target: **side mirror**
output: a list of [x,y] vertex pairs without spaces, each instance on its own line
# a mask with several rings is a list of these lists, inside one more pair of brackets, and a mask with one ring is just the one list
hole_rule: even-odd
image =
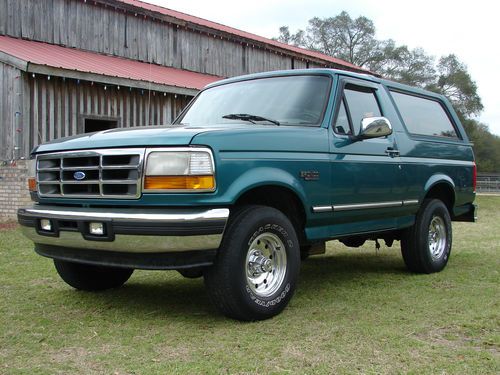
[[383,117],[368,117],[361,120],[361,129],[359,134],[358,139],[366,139],[384,137],[392,134],[392,127],[390,122],[387,118]]

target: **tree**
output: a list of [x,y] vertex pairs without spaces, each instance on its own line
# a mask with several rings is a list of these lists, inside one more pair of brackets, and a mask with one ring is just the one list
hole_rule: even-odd
[[458,112],[465,116],[476,115],[480,113],[483,107],[477,91],[477,86],[469,74],[465,65],[454,55],[442,56],[436,65],[435,59],[420,48],[411,49],[404,45],[397,45],[393,39],[379,40],[375,38],[375,27],[372,21],[362,16],[353,20],[347,12],[343,11],[338,15],[334,17],[323,18],[315,17],[309,20],[307,29],[291,33],[287,26],[282,26],[277,40],[317,51],[336,57],[365,68],[386,78],[407,84],[424,88],[443,94],[449,98]]
[[375,38],[375,28],[373,22],[365,17],[359,17],[353,20],[347,12],[343,11],[338,16],[322,19],[316,16],[310,20],[306,31],[300,30],[293,34],[289,30],[288,26],[282,26],[280,29],[280,34],[277,40],[286,43],[295,45],[317,51],[342,59],[362,67],[366,65],[379,61],[382,56],[378,46],[379,42]]
[[353,19],[345,10],[336,16],[325,18],[315,17],[309,20],[306,30],[299,30],[292,34],[287,26],[280,27],[279,41],[321,52],[334,57],[339,58],[374,72],[385,78],[434,91],[442,94],[449,98],[461,119],[468,134],[474,145],[479,171],[500,171],[500,138],[490,133],[487,126],[471,118],[483,110],[481,99],[477,92],[477,86],[468,72],[466,66],[453,54],[441,57],[437,60],[420,48],[411,49],[405,45],[397,45],[393,39],[379,40],[375,37],[376,31],[373,21],[363,16]]
[[440,93],[448,97],[458,112],[465,116],[477,115],[482,111],[483,107],[481,100],[477,92],[477,86],[469,74],[465,65],[459,61],[453,53],[449,55],[441,57],[437,66],[437,71],[438,75],[434,83],[430,84],[427,88]]
[[434,60],[432,56],[427,55],[423,49],[419,48],[410,50],[406,45],[398,46],[390,39],[386,41],[380,42],[383,47],[381,49],[381,57],[379,62],[368,66],[369,70],[376,72],[385,78],[397,81],[403,83],[424,88],[433,82],[435,78],[436,71],[434,67]]
[[474,150],[476,162],[479,172],[500,172],[499,168],[500,164],[500,137],[497,136],[489,132],[488,126],[473,119],[463,119],[462,123],[471,141],[474,145]]
[[305,46],[305,42],[304,39],[305,35],[303,30],[298,30],[295,34],[291,34],[288,26],[282,26],[279,30],[280,34],[278,38],[275,38],[276,40],[287,44],[299,46]]

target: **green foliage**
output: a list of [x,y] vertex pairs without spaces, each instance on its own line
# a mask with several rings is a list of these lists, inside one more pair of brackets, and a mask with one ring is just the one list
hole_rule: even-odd
[[324,19],[316,17],[310,20],[306,35],[308,46],[314,50],[323,51],[328,54],[361,66],[379,58],[377,48],[378,41],[374,38],[375,28],[373,22],[365,17],[359,17],[353,20],[347,12],[343,11],[338,16]]
[[376,30],[372,20],[362,16],[354,19],[344,10],[338,16],[323,18],[315,17],[309,20],[307,29],[291,33],[288,26],[281,27],[277,40],[324,53],[352,63],[376,73],[385,78],[436,92],[445,95],[451,102],[462,121],[469,137],[473,141],[479,172],[500,172],[500,138],[490,133],[487,126],[472,119],[484,109],[477,88],[465,65],[453,54],[441,57],[437,60],[420,48],[411,49],[405,45],[397,45],[393,39],[379,40],[375,37]]
[[366,67],[372,71],[376,72],[382,76],[405,84],[422,87],[426,87],[432,84],[436,78],[436,67],[435,69],[433,58],[425,53],[424,49],[418,48],[412,50],[405,46],[397,46],[392,39],[379,42],[380,53],[382,57],[375,63],[370,64]]
[[459,61],[453,53],[449,55],[441,57],[438,62],[437,69],[438,76],[436,81],[428,86],[428,89],[444,94],[452,103],[457,111],[465,116],[476,115],[482,111],[483,107],[481,100],[477,92],[477,86],[469,74],[465,65]]
[[327,54],[350,62],[360,66],[365,66],[379,62],[382,57],[379,47],[379,42],[375,38],[375,28],[373,22],[365,17],[359,17],[356,19],[352,19],[347,12],[343,11],[338,16],[322,19],[316,16],[310,20],[306,31],[300,30],[292,34],[287,26],[280,27],[280,36],[276,39],[282,42],[296,45]]
[[497,136],[489,132],[487,125],[481,123],[474,119],[462,119],[462,123],[471,141],[474,145],[474,149],[477,166],[479,172],[499,172],[500,160],[500,137]]

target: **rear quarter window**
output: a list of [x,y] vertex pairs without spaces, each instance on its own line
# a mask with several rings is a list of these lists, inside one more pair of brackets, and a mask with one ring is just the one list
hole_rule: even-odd
[[434,136],[441,137],[452,138],[456,139],[459,138],[455,128],[447,113],[441,103],[435,100],[403,93],[391,91],[391,94],[402,117],[404,124],[409,132],[416,135]]

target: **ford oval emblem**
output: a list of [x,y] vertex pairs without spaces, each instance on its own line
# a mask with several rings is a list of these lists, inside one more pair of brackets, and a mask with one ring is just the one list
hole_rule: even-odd
[[75,180],[80,180],[78,181],[85,179],[86,175],[84,172],[80,171],[76,171],[73,175],[73,176]]

